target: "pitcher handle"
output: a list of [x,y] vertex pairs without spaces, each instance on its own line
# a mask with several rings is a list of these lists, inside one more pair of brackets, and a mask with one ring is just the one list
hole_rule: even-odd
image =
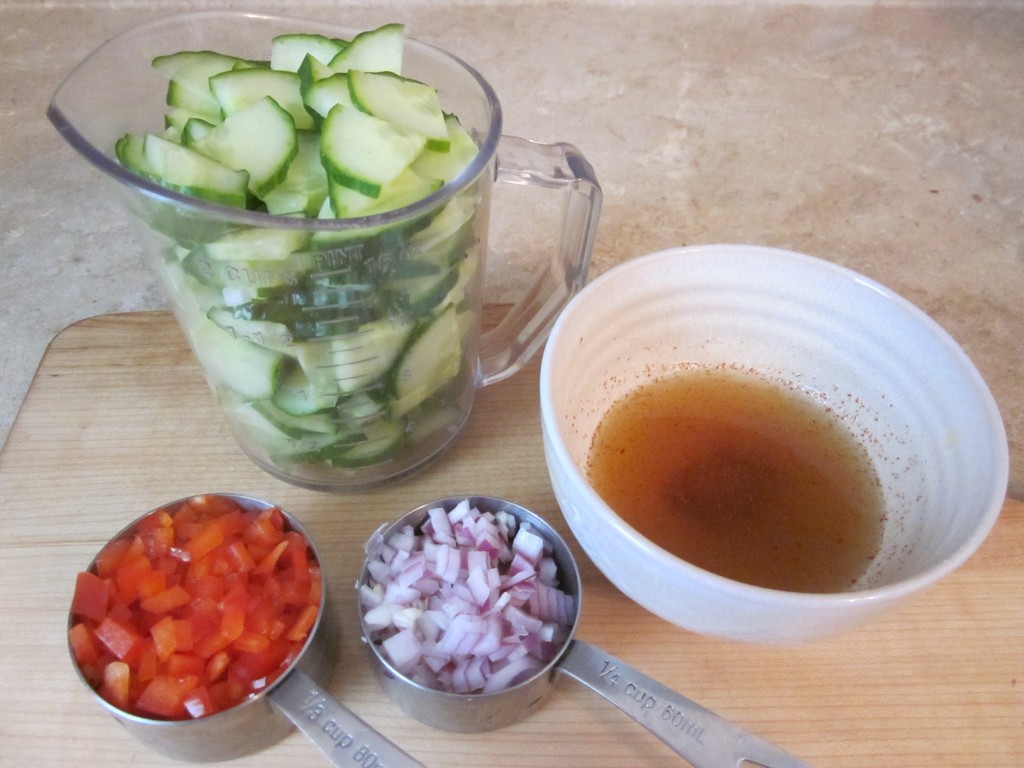
[[560,241],[552,261],[496,327],[482,335],[481,341],[479,385],[485,386],[504,379],[521,369],[544,342],[559,313],[585,283],[602,203],[602,193],[592,166],[574,146],[563,143],[543,144],[512,136],[502,136],[497,147],[496,182],[565,190],[564,216]]

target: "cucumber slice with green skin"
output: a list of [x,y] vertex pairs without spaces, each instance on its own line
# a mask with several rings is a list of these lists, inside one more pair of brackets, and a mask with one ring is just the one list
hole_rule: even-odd
[[293,287],[299,282],[299,275],[315,268],[315,256],[304,250],[310,239],[310,234],[299,230],[251,228],[233,230],[190,251],[181,261],[185,271],[206,285],[222,289],[230,287],[239,289]]
[[188,119],[180,131],[178,140],[183,146],[194,148],[196,143],[207,135],[216,125],[202,118],[193,117]]
[[422,330],[409,345],[396,365],[394,380],[395,399],[392,411],[396,416],[404,415],[418,406],[438,390],[458,375],[461,365],[462,354],[460,329],[455,306],[449,305]]
[[267,321],[259,321],[247,320],[236,317],[230,310],[222,307],[214,307],[208,311],[207,316],[215,325],[232,337],[253,343],[271,350],[285,354],[291,354],[294,344],[292,335],[286,325]]
[[175,134],[180,136],[189,120],[196,119],[211,124],[220,123],[220,117],[212,118],[207,115],[202,115],[187,109],[175,107],[167,111],[164,116],[164,120],[165,130],[164,135],[166,139]]
[[245,207],[248,199],[249,175],[247,171],[233,169],[205,154],[152,134],[146,134],[142,139],[140,153],[137,139],[124,139],[122,162],[130,169],[170,189],[195,197],[236,207]]
[[[231,298],[231,306],[248,302],[251,296],[263,291],[277,289],[292,290],[297,282],[296,272],[290,265],[279,260],[249,261],[232,261],[210,258],[202,246],[190,252],[182,262],[185,272],[203,284],[221,290],[225,305]],[[251,319],[276,319],[260,316]],[[231,291],[230,295],[222,292]]]
[[383,187],[396,179],[423,150],[427,139],[421,134],[406,130],[354,108],[338,105],[331,109],[322,124],[321,150],[328,176],[337,183],[373,198],[379,197]]
[[331,210],[336,217],[343,218],[373,215],[399,209],[415,202],[443,186],[440,180],[424,178],[406,168],[398,177],[383,187],[377,197],[371,197],[341,184],[333,179],[329,179],[329,191]]
[[309,379],[320,391],[327,392],[336,391],[341,394],[349,394],[369,387],[380,381],[392,366],[404,347],[414,327],[413,321],[396,318],[385,318],[362,325],[356,332],[335,338],[301,343],[296,345],[298,360]]
[[304,59],[308,56],[315,58],[325,66],[348,45],[348,41],[318,34],[302,33],[291,33],[275,36],[271,42],[270,67],[275,70],[297,72]]
[[392,23],[367,31],[361,32],[352,39],[347,47],[329,61],[329,65],[335,72],[346,72],[352,69],[376,72],[386,71],[401,74],[404,49],[404,24]]
[[[202,246],[203,253],[210,258],[220,261],[254,262],[265,261],[283,261],[295,253],[301,251],[309,244],[311,237],[310,233],[297,229],[248,228],[234,230]],[[309,270],[314,266],[311,256],[308,261],[296,267]]]
[[390,400],[382,386],[367,388],[343,397],[339,400],[334,410],[339,422],[346,425],[349,431],[357,430],[363,428],[367,423],[381,419],[390,420]]
[[312,433],[316,434],[337,435],[339,431],[337,421],[328,413],[313,413],[301,415],[294,415],[287,413],[276,406],[272,401],[266,399],[253,401],[253,408],[288,437],[300,439]]
[[345,72],[323,78],[311,83],[303,92],[303,99],[307,109],[322,121],[334,107],[340,104],[344,106],[354,108],[349,87],[348,76]]
[[449,132],[436,89],[421,82],[388,72],[367,72],[353,69],[348,72],[348,80],[352,101],[363,111],[408,130],[422,134],[427,137],[426,147],[432,151],[446,153],[450,146]]
[[[457,268],[458,276],[456,281],[441,303],[442,306],[450,303],[455,307],[458,313],[460,324],[464,325],[472,322],[473,314],[467,311],[467,288],[476,276],[480,261],[480,251],[477,246],[466,252],[465,256],[458,264]],[[463,326],[460,331],[460,337],[465,337],[469,329]]]
[[115,144],[115,154],[121,164],[136,174],[154,182],[159,182],[159,178],[145,155],[144,144],[146,135],[130,133],[122,136]]
[[300,94],[304,97],[307,89],[313,84],[323,79],[326,79],[336,74],[329,66],[312,55],[307,54],[300,63],[296,71],[300,79]]
[[338,401],[338,392],[324,392],[320,390],[313,384],[300,366],[295,366],[282,379],[279,386],[272,399],[273,404],[282,411],[293,416],[302,416],[322,412],[334,408]]
[[225,387],[243,398],[252,400],[269,399],[276,390],[281,372],[283,357],[281,353],[239,338],[235,338],[212,322],[206,321],[194,328],[191,335],[195,351],[207,375],[217,387]]
[[246,171],[249,175],[249,189],[256,197],[261,197],[285,178],[289,165],[299,151],[295,125],[291,115],[272,98],[267,96],[228,117],[195,144],[195,149],[231,168]]
[[469,165],[479,152],[479,148],[471,136],[454,116],[449,115],[444,118],[448,133],[448,149],[442,152],[435,151],[429,142],[424,151],[411,163],[411,168],[418,173],[427,177],[442,179],[446,183],[451,182]]
[[274,70],[262,67],[255,67],[247,69],[234,70],[218,74],[210,79],[210,89],[221,108],[223,116],[227,118],[245,109],[268,96],[292,116],[295,127],[299,129],[310,129],[314,127],[312,118],[303,105],[300,89],[300,79],[297,73]]
[[247,319],[264,319],[285,325],[296,342],[319,341],[333,338],[339,335],[353,333],[369,319],[359,316],[339,316],[339,312],[332,310],[321,312],[311,311],[306,307],[284,304],[252,302],[247,304],[234,307],[233,311],[236,317]]
[[475,240],[476,236],[473,230],[473,218],[476,212],[478,201],[475,195],[463,192],[452,199],[438,212],[426,227],[410,236],[407,245],[407,251],[411,258],[433,264],[442,268],[450,266],[464,257],[466,248]]
[[234,303],[232,312],[237,317],[254,320],[268,320],[286,325],[295,340],[328,339],[356,333],[362,325],[372,322],[379,316],[378,295],[373,286],[352,284],[348,285],[309,285],[239,289],[239,292],[253,293],[255,297],[243,303]]
[[362,440],[341,451],[331,451],[328,460],[331,465],[341,468],[357,468],[380,463],[389,459],[401,448],[405,440],[405,421],[394,421],[378,420],[366,426],[362,434]]
[[255,442],[261,446],[273,462],[286,467],[320,460],[316,455],[322,450],[344,439],[354,442],[355,438],[344,437],[336,433],[294,431],[294,434],[287,434],[280,426],[265,415],[255,402],[246,401],[225,406],[225,410],[235,425],[251,438],[245,442]]
[[328,79],[337,74],[327,66],[311,55],[307,55],[302,61],[297,70],[300,80],[300,95],[306,110],[312,117],[318,131],[325,113],[329,111],[329,107],[322,113],[313,108],[309,101],[309,93],[311,88],[320,81]]
[[253,66],[251,62],[240,58],[210,51],[183,51],[168,55],[155,57],[151,65],[168,78],[167,104],[173,107],[182,108],[213,121],[221,119],[221,108],[210,87],[210,78],[228,71]]
[[450,268],[444,271],[437,270],[432,274],[392,281],[381,288],[392,298],[393,307],[405,311],[413,315],[421,315],[430,311],[443,301],[459,280],[459,269]]
[[297,154],[290,164],[285,178],[276,186],[264,195],[263,200],[268,212],[274,215],[298,214],[307,217],[315,217],[322,206],[328,194],[328,179],[320,158],[320,142],[318,132],[299,130],[297,134]]

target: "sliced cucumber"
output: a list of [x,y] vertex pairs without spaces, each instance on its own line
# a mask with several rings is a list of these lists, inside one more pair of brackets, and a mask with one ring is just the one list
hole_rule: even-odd
[[[356,333],[362,325],[372,321],[377,313],[376,301],[369,288],[357,286],[309,286],[299,287],[284,286],[277,288],[248,289],[260,295],[247,302],[236,304],[232,310],[236,317],[255,320],[267,320],[284,324],[296,340],[331,339]],[[319,387],[322,383],[319,378],[311,375]],[[327,392],[334,385],[327,381]]]
[[294,72],[280,71],[262,67],[255,67],[247,69],[234,70],[218,74],[210,79],[210,89],[220,106],[225,119],[245,109],[268,96],[291,115],[296,129],[313,129],[313,120],[304,107],[301,96],[299,75]]
[[396,396],[392,412],[396,415],[404,415],[422,403],[459,373],[462,358],[460,329],[455,307],[449,304],[412,342],[397,363],[394,376],[394,388]]
[[264,413],[266,409],[257,405],[262,401],[250,402],[246,401],[224,406],[227,412],[236,426],[252,437],[253,441],[262,446],[272,461],[287,466],[321,460],[316,457],[319,451],[339,442],[343,437],[336,433],[295,430],[285,427],[270,418]]
[[[288,227],[237,229],[223,222],[163,221],[155,210],[149,224],[175,238],[165,257],[169,295],[183,294],[183,324],[235,430],[250,436],[256,451],[285,470],[304,464],[310,477],[334,467],[355,468],[399,458],[412,444],[448,427],[470,370],[462,364],[462,343],[473,313],[466,311],[466,288],[477,275],[479,235],[474,226],[479,192],[471,186],[447,203],[402,222],[318,232],[312,236]],[[170,81],[163,135],[128,134],[116,144],[116,155],[132,171],[181,192],[278,216],[361,218],[416,203],[461,174],[479,150],[456,118],[444,114],[434,87],[401,76],[405,28],[392,24],[361,34],[349,42],[312,34],[285,34],[273,39],[266,62],[202,52],[185,52],[153,61]]]
[[297,154],[289,165],[285,178],[276,186],[264,195],[263,200],[268,212],[275,215],[283,215],[296,214],[308,217],[315,217],[322,206],[328,194],[328,180],[320,158],[320,148],[319,135],[312,131],[299,130],[297,134]]
[[144,148],[145,140],[145,134],[138,134],[130,133],[122,136],[115,144],[115,155],[122,164],[136,174],[150,180],[159,182],[159,177],[146,157]]
[[[194,117],[188,119],[180,130],[178,138],[178,141],[185,146],[194,148],[196,143],[206,136],[216,125],[202,118]],[[168,137],[167,132],[164,137]]]
[[236,317],[231,311],[222,307],[214,307],[208,311],[207,318],[233,338],[244,340],[268,349],[290,355],[293,347],[293,338],[289,330],[285,325],[268,321],[260,321],[248,320]]
[[269,399],[277,388],[283,357],[281,353],[233,336],[208,320],[193,329],[192,339],[196,353],[203,365],[204,370],[215,386],[228,388],[243,398],[255,400]]
[[347,73],[339,73],[313,81],[303,90],[303,99],[306,107],[321,119],[327,116],[332,108],[340,104],[347,107],[354,107],[350,93]]
[[444,118],[448,133],[448,149],[442,152],[436,151],[429,142],[424,151],[413,161],[411,166],[416,172],[428,177],[441,179],[447,183],[455,179],[471,162],[479,152],[479,148],[470,135],[454,116],[449,115]]
[[396,179],[423,150],[427,139],[423,135],[397,127],[386,121],[350,107],[339,105],[331,109],[322,124],[322,154],[329,177],[339,184],[373,198],[379,197],[383,187]]
[[[459,314],[460,322],[462,322],[464,316],[472,319],[472,313],[467,312],[467,288],[476,276],[480,261],[480,247],[473,247],[467,251],[465,256],[457,265],[458,278],[448,293],[441,302],[442,306],[449,303],[453,305]],[[460,337],[465,337],[467,329],[463,328],[460,332]]]
[[[279,288],[291,288],[296,280],[295,273],[279,260],[267,261],[229,261],[210,258],[202,246],[191,251],[182,263],[185,272],[203,284],[221,290],[225,305],[235,306],[251,300],[252,294],[260,290]],[[256,317],[243,319],[273,319],[273,318]],[[223,293],[229,290],[235,292],[227,296]]]
[[336,390],[324,392],[315,386],[300,366],[296,366],[285,375],[273,397],[273,402],[275,406],[285,413],[295,416],[307,415],[331,409],[337,404],[338,394]]
[[319,128],[323,115],[311,108],[308,99],[308,93],[310,88],[319,81],[327,79],[337,74],[326,65],[311,55],[307,55],[300,64],[297,71],[300,79],[300,95],[307,111],[313,118],[314,124]]
[[246,171],[249,175],[249,190],[260,198],[285,178],[289,165],[299,150],[294,120],[272,97],[266,96],[233,114],[195,143],[195,149],[231,168]]
[[346,72],[352,69],[376,72],[386,71],[401,74],[404,49],[404,24],[392,23],[356,35],[347,47],[329,61],[329,67],[338,72]]
[[279,408],[270,400],[258,400],[253,402],[253,408],[288,437],[297,438],[302,438],[310,433],[330,435],[338,435],[338,424],[330,413],[314,413],[299,415],[290,414]]
[[444,270],[437,269],[431,274],[401,279],[387,283],[383,288],[392,298],[395,307],[414,315],[420,315],[428,312],[445,299],[458,280],[460,271],[456,268]]
[[[302,250],[308,245],[311,235],[303,230],[295,229],[248,228],[231,231],[202,247],[203,252],[207,257],[220,261],[244,262],[283,261],[293,254]],[[313,263],[311,259],[295,268],[312,268]]]
[[210,51],[183,51],[168,55],[155,57],[152,62],[152,66],[166,76],[169,80],[166,103],[173,107],[182,108],[211,120],[218,120],[222,117],[220,105],[210,88],[210,78],[233,69],[250,67],[252,63],[236,57]]
[[369,387],[341,398],[335,407],[335,412],[340,423],[345,424],[350,431],[361,429],[365,424],[380,419],[390,419],[390,400],[383,391],[383,387]]
[[372,465],[388,460],[399,450],[405,440],[404,421],[389,421],[381,419],[366,425],[362,433],[362,439],[344,450],[332,452],[329,461],[334,467],[354,468]]
[[398,209],[422,199],[442,186],[442,182],[434,179],[426,179],[406,168],[398,177],[384,186],[377,197],[371,197],[341,184],[332,178],[329,182],[329,190],[331,209],[336,217],[343,218],[372,215]]
[[187,123],[191,120],[197,120],[202,123],[211,125],[219,122],[219,118],[212,118],[207,115],[202,115],[187,109],[175,107],[166,112],[164,118],[165,131],[162,136],[169,139],[181,142],[181,136]]
[[411,258],[433,264],[443,268],[450,266],[463,258],[465,249],[475,237],[473,230],[473,219],[477,207],[478,201],[475,195],[465,191],[452,199],[437,213],[426,227],[410,236],[406,249]]
[[407,130],[422,134],[427,138],[426,147],[434,152],[447,153],[450,146],[449,131],[436,89],[421,82],[388,72],[368,72],[357,70],[349,70],[348,80],[352,100],[361,110]]
[[[141,156],[138,152],[137,140],[128,140],[123,149],[126,159],[122,159],[126,166],[178,192],[203,199],[237,207],[245,207],[248,199],[249,172],[233,169],[205,154],[152,134],[147,134],[142,139]],[[142,167],[132,167],[131,162],[142,162]]]
[[309,379],[320,391],[347,394],[366,388],[382,378],[392,366],[405,345],[414,327],[414,322],[395,318],[385,318],[361,325],[356,332],[343,335],[337,338],[305,342],[296,345],[298,360]]
[[348,45],[347,41],[318,34],[302,33],[291,33],[275,36],[271,42],[270,67],[275,70],[297,72],[304,59],[309,56],[314,58],[325,66]]

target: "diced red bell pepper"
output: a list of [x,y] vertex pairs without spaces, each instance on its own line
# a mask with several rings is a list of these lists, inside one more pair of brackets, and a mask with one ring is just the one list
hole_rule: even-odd
[[140,695],[136,703],[138,710],[160,717],[171,719],[179,719],[185,714],[184,701],[187,695],[198,687],[198,678],[192,674],[181,677],[173,677],[169,675],[160,675],[151,680]]
[[173,719],[204,716],[231,707],[278,678],[296,658],[315,622],[323,592],[322,575],[305,539],[297,531],[287,531],[281,510],[244,511],[231,499],[209,496],[190,499],[169,512],[158,512],[143,519],[132,534],[107,545],[97,557],[94,572],[79,575],[72,604],[73,622],[68,635],[71,651],[85,679],[115,706],[143,716]]
[[173,623],[175,634],[175,641],[176,649],[181,652],[192,652],[194,645],[192,627],[192,623],[186,619],[175,619]]
[[150,627],[150,633],[152,637],[157,658],[161,661],[165,661],[178,650],[177,638],[178,637],[174,619],[169,615],[165,615]]
[[270,646],[270,638],[266,635],[256,632],[244,631],[241,635],[232,642],[231,646],[234,650],[251,653],[261,653],[267,651]]
[[121,660],[126,660],[132,657],[133,653],[137,652],[141,637],[135,630],[107,615],[95,629],[95,637],[115,656]]
[[270,575],[275,569],[279,560],[288,547],[288,542],[282,540],[269,551],[257,564],[253,570],[253,574],[263,576]]
[[196,676],[197,678],[203,674],[205,667],[205,660],[192,654],[178,653],[174,653],[167,659],[167,663],[165,669],[167,674],[178,677],[188,675]]
[[147,612],[163,614],[172,612],[177,609],[190,603],[193,596],[183,587],[178,584],[141,600],[140,607]]
[[209,658],[206,664],[204,671],[203,679],[208,683],[213,683],[219,681],[226,673],[231,661],[231,656],[225,651],[219,651]]
[[122,661],[112,661],[105,666],[100,693],[104,698],[116,707],[124,710],[129,704],[131,674],[129,665]]
[[74,658],[79,667],[90,665],[96,662],[99,657],[99,652],[94,641],[92,632],[85,624],[80,622],[73,625],[69,630],[69,643]]
[[72,614],[79,618],[90,619],[96,622],[101,622],[107,612],[111,594],[111,587],[109,583],[91,572],[80,572],[76,578],[76,584],[71,609]]
[[194,719],[207,716],[217,711],[209,691],[206,687],[200,686],[189,693],[183,701],[184,707],[189,716]]
[[307,605],[300,613],[292,625],[284,635],[284,639],[296,642],[304,642],[315,622],[318,614],[318,606],[312,605]]
[[155,643],[146,641],[144,638],[140,643],[140,649],[138,655],[138,661],[135,667],[136,679],[140,682],[144,683],[153,679],[160,672],[160,668],[161,661],[158,655]]

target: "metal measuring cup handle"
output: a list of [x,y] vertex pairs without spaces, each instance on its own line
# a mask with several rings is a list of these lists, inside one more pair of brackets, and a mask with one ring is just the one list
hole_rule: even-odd
[[292,671],[281,683],[269,700],[282,713],[336,766],[364,766],[368,768],[423,768],[423,764],[417,761],[336,701],[306,674]]
[[748,761],[771,768],[812,768],[806,762],[714,713],[644,674],[628,664],[583,641],[573,640],[556,671],[569,676],[604,698],[660,739],[675,752],[687,760],[696,768],[739,768]]

